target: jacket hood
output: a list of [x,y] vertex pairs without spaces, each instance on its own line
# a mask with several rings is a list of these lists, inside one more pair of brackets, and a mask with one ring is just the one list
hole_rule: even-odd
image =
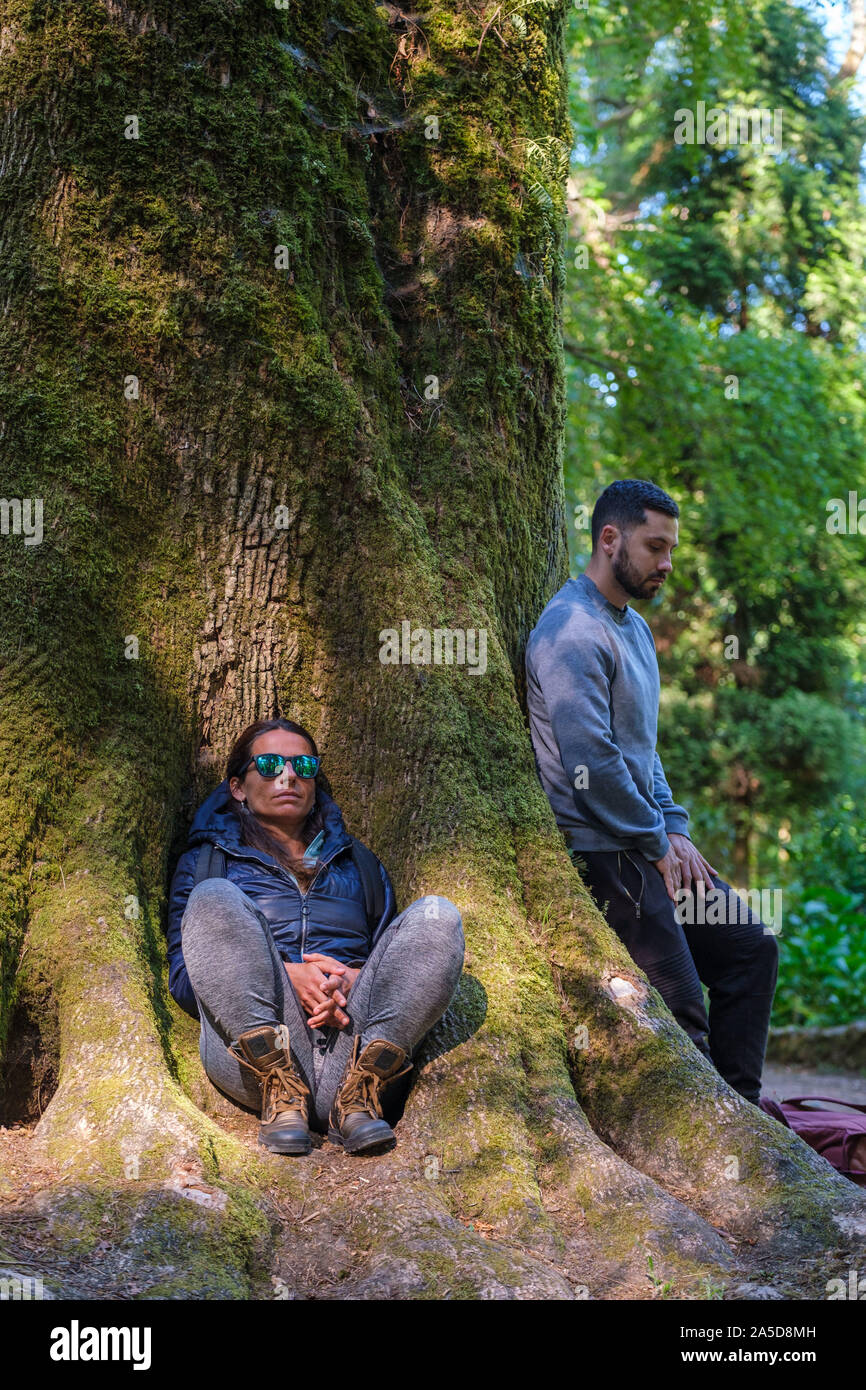
[[[243,848],[240,836],[240,823],[237,815],[231,808],[233,800],[227,779],[224,779],[199,807],[191,824],[188,836],[188,848],[193,848],[207,841],[220,843],[228,847]],[[328,855],[340,847],[351,843],[351,838],[345,826],[340,808],[327,791],[319,784],[316,795],[323,814],[325,836],[322,855]]]

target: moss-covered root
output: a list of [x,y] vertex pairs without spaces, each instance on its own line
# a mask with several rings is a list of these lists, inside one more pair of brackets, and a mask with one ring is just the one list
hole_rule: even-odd
[[524,1057],[537,1155],[537,1170],[546,1210],[554,1212],[568,1249],[588,1262],[587,1282],[593,1297],[639,1296],[642,1291],[670,1286],[676,1296],[707,1296],[707,1288],[721,1288],[734,1267],[730,1250],[710,1224],[647,1176],[627,1164],[593,1132],[576,1100],[567,1067],[565,1038],[560,1027],[556,999],[551,990],[543,996],[551,1016],[541,1034],[538,1046]]
[[577,1201],[585,1220],[577,1235],[588,1264],[585,1279],[591,1297],[655,1297],[665,1287],[674,1298],[703,1298],[711,1296],[710,1289],[721,1291],[737,1269],[733,1254],[719,1234],[692,1210],[669,1195],[653,1181],[624,1163],[587,1128],[578,1124],[574,1104],[564,1098],[548,1107],[551,1162],[545,1174],[545,1199],[550,1210]]
[[[28,1157],[38,1181],[57,1176],[58,1186],[43,1193],[43,1205],[79,1211],[69,1230],[68,1258],[74,1268],[76,1249],[87,1239],[92,1203],[112,1199],[141,1246],[152,1227],[156,1245],[176,1243],[178,1267],[197,1289],[204,1289],[208,1260],[218,1250],[227,1272],[221,1296],[246,1296],[243,1271],[271,1218],[264,1161],[224,1132],[194,1105],[171,1075],[160,1032],[159,991],[148,950],[146,914],[123,912],[137,883],[134,852],[121,826],[128,812],[115,770],[107,769],[85,778],[69,796],[63,826],[49,829],[41,847],[44,864],[64,868],[34,877],[29,904],[25,973],[50,983],[59,1032],[59,1083],[28,1144]],[[201,1241],[196,1249],[183,1233],[188,1226]],[[58,1222],[51,1237],[62,1244],[63,1222]],[[0,1188],[13,1188],[15,1175],[9,1173]],[[88,1194],[80,1205],[69,1189]]]
[[[486,1147],[478,1145],[491,1117],[469,1104],[446,1145],[437,1119],[445,1108],[468,1101],[466,1060],[457,1056],[433,1063],[416,1088],[400,1130],[406,1172],[414,1169],[414,1181],[437,1191],[453,1215],[512,1248],[517,1247],[561,1273],[581,1297],[652,1297],[656,1285],[649,1272],[674,1285],[680,1296],[701,1296],[706,1283],[722,1284],[732,1268],[731,1251],[708,1224],[614,1154],[592,1132],[572,1097],[553,1097],[548,1088],[528,1098],[520,1145],[491,1126]],[[519,1159],[529,1156],[531,1185]],[[522,1203],[521,1221],[515,1197]],[[411,1134],[411,1155],[405,1152]]]
[[623,1158],[712,1223],[741,1238],[759,1242],[761,1250],[804,1254],[839,1243],[840,1238],[866,1234],[866,1198],[804,1143],[733,1092],[692,1045],[594,907],[562,852],[546,840],[525,838],[519,853],[528,909],[555,965],[573,1044],[573,1058],[578,1096],[596,1133]]
[[403,1181],[395,1188],[378,1175],[370,1181],[378,1191],[364,1200],[356,1201],[335,1221],[327,1218],[315,1235],[319,1248],[333,1249],[332,1235],[347,1235],[355,1247],[365,1251],[364,1262],[347,1273],[348,1277],[320,1292],[319,1297],[354,1299],[461,1299],[570,1300],[582,1295],[562,1272],[529,1252],[489,1237],[470,1223],[460,1221],[450,1211],[444,1195],[433,1184],[420,1181]]
[[528,931],[522,901],[514,890],[515,866],[505,856],[473,858],[468,844],[444,866],[429,855],[418,861],[419,883],[427,877],[456,884],[467,937],[467,969],[452,1008],[428,1040],[419,1063],[428,1058],[400,1128],[404,1175],[438,1190],[457,1219],[479,1222],[494,1238],[519,1247],[562,1270],[573,1282],[585,1286],[588,1266],[598,1287],[646,1289],[647,1256],[675,1272],[679,1286],[721,1276],[729,1265],[729,1251],[711,1227],[609,1151],[593,1133],[576,1103],[568,1071],[566,1036],[549,964]]
[[[132,969],[115,960],[113,969],[83,977],[75,970],[64,981],[60,1010],[62,1042],[60,1084],[28,1144],[28,1158],[38,1178],[58,1174],[59,1182],[43,1190],[31,1214],[40,1238],[40,1257],[61,1271],[62,1297],[101,1297],[118,1292],[146,1297],[247,1298],[256,1265],[269,1258],[274,1215],[267,1187],[278,1182],[287,1196],[297,1191],[292,1171],[250,1151],[199,1111],[170,1077],[152,1020]],[[0,1172],[0,1190],[20,1193],[23,1178],[17,1164],[15,1172]],[[23,1208],[17,1206],[11,1232],[0,1214],[0,1246],[12,1245]],[[100,1269],[88,1268],[88,1255],[99,1244]]]
[[[25,1203],[0,1212],[0,1251],[24,1273],[42,1278],[47,1294],[62,1299],[103,1299],[107,1297],[177,1299],[246,1299],[261,1282],[269,1266],[276,1227],[274,1219],[243,1186],[229,1185],[227,1192],[202,1182],[195,1188],[168,1190],[160,1184],[113,1181],[44,1188]],[[32,1247],[34,1233],[38,1240],[38,1254],[34,1257]]]
[[33,1135],[50,1165],[79,1176],[123,1176],[125,1166],[134,1163],[142,1176],[163,1176],[199,1146],[205,1121],[169,1077],[152,1005],[146,969],[139,958],[136,942],[119,908],[123,898],[112,883],[109,867],[91,857],[92,870],[69,866],[63,885],[44,885],[35,896],[28,935],[34,968],[53,981],[60,1033],[59,1084]]

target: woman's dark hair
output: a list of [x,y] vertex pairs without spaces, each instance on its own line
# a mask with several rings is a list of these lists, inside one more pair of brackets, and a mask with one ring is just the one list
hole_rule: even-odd
[[[229,808],[239,821],[241,843],[263,850],[294,874],[304,890],[316,874],[316,866],[292,856],[287,850],[266,828],[249,808],[232,797]],[[226,764],[226,779],[242,778],[252,755],[251,750],[257,738],[264,733],[277,729],[301,735],[309,744],[314,756],[319,756],[315,741],[306,728],[295,722],[281,718],[255,721],[243,730],[233,745]],[[301,838],[307,846],[324,827],[324,820],[318,794],[301,830]]]

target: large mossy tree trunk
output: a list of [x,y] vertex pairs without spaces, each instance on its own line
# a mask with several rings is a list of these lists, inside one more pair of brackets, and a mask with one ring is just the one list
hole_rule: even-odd
[[[22,0],[4,4],[0,66],[3,224],[0,429],[3,497],[43,500],[44,537],[2,536],[4,585],[2,689],[3,1024],[9,1092],[34,1046],[57,1063],[58,1083],[23,1157],[7,1135],[0,1264],[23,1259],[15,1221],[43,1217],[43,1246],[68,1273],[66,1292],[121,1290],[159,1297],[266,1296],[273,1288],[328,1297],[649,1297],[668,1280],[678,1296],[706,1296],[747,1268],[744,1253],[787,1260],[787,1288],[815,1293],[789,1262],[849,1246],[866,1228],[862,1198],[808,1149],[730,1091],[693,1048],[595,911],[568,859],[537,780],[521,700],[524,638],[567,571],[561,465],[562,152],[568,150],[562,2],[510,7],[435,3],[408,16],[392,5],[223,0],[175,5]],[[467,968],[454,1005],[432,1037],[392,1155],[356,1167],[334,1151],[296,1162],[264,1154],[201,1075],[195,1026],[167,999],[161,942],[168,876],[194,806],[219,778],[230,741],[248,721],[282,712],[311,726],[348,824],[389,864],[401,905],[428,891],[456,901],[468,932]],[[385,629],[485,633],[487,666],[381,660]],[[102,1282],[89,1284],[84,1258],[99,1248]]]

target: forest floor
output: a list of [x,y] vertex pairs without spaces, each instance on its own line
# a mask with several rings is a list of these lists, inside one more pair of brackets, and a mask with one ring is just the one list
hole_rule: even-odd
[[[122,1181],[105,1201],[98,1223],[81,1232],[80,1245],[57,1206],[58,1180],[63,1185],[62,1175],[36,1158],[32,1122],[0,1130],[0,1276],[43,1274],[48,1297],[78,1300],[124,1300],[146,1297],[154,1275],[150,1260],[126,1238],[123,1194],[136,1186]],[[367,1253],[344,1217],[370,1183],[393,1202],[412,1204],[395,1154],[353,1162],[341,1151],[317,1135],[303,1200],[288,1202],[279,1182],[267,1191],[281,1232],[269,1271],[258,1278],[252,1297],[328,1300],[355,1296],[352,1286],[359,1279],[364,1299],[413,1296],[393,1288],[387,1268],[380,1268],[372,1278],[363,1274]],[[764,1070],[764,1094],[779,1100],[795,1095],[820,1095],[866,1104],[866,1074],[830,1068],[768,1063]],[[208,1090],[215,1119],[239,1140],[255,1150],[258,1119]],[[417,1166],[423,1164],[423,1138],[408,1120],[397,1131],[403,1150],[416,1150]],[[651,1290],[624,1282],[613,1295],[616,1299],[654,1297]],[[494,1230],[473,1219],[472,1210],[460,1213],[457,1220],[487,1239]],[[786,1297],[770,1289],[762,1292],[744,1284],[740,1297]],[[186,1190],[183,1194],[199,1201],[201,1194]],[[197,1189],[199,1180],[190,1177],[187,1187]]]
[[781,1100],[794,1096],[826,1096],[856,1104],[866,1104],[866,1073],[845,1071],[830,1067],[810,1067],[790,1064],[766,1063],[763,1072],[763,1094],[772,1099]]

